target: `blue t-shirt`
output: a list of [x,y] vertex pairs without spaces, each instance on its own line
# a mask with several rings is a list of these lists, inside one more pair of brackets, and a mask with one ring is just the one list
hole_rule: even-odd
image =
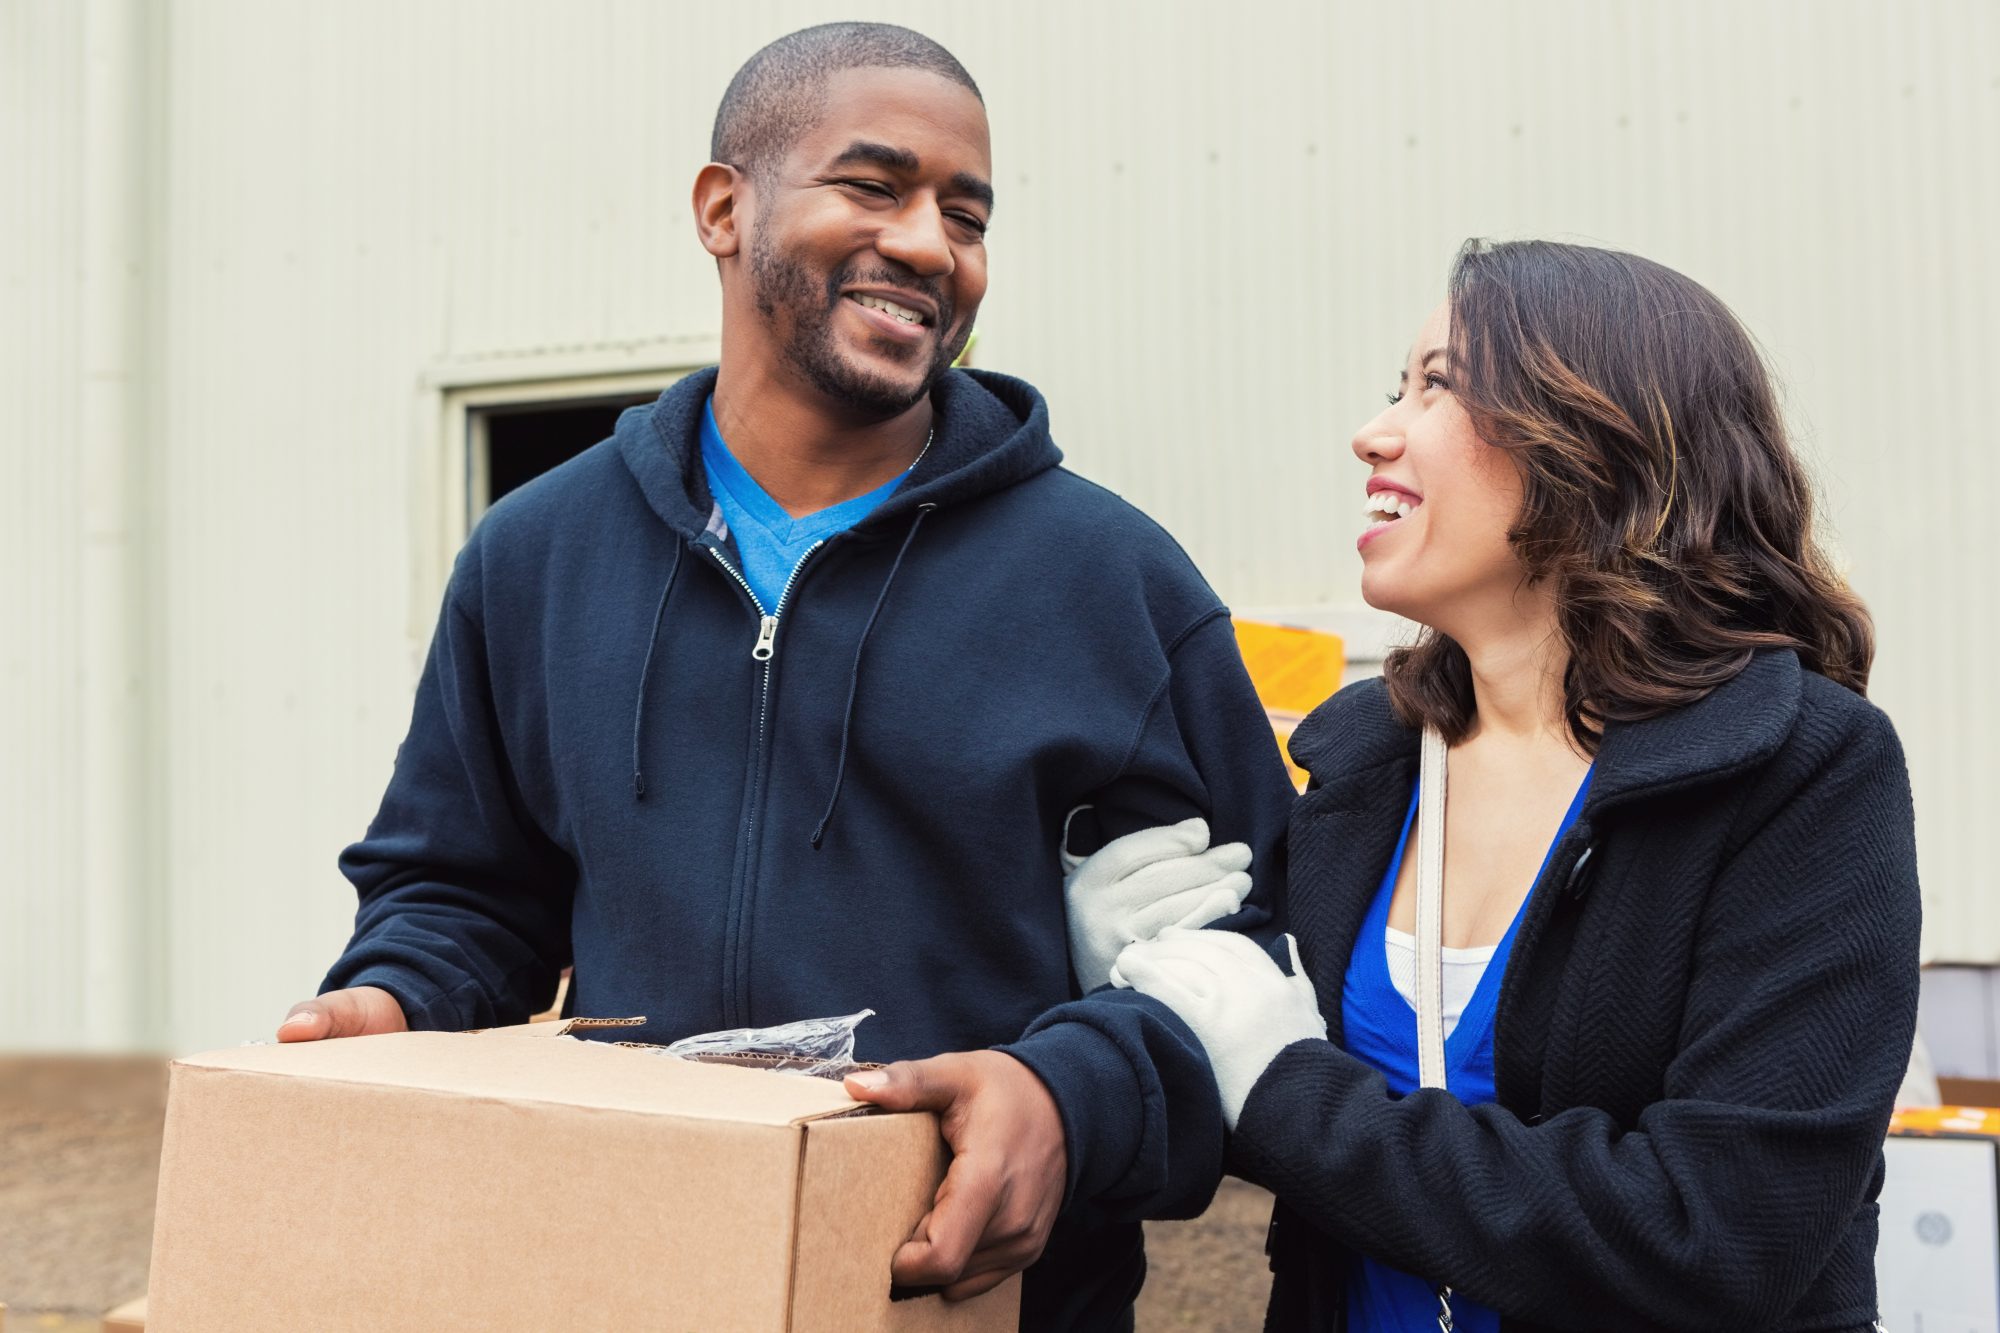
[[[1393,1093],[1406,1096],[1420,1085],[1416,1016],[1413,1006],[1394,986],[1388,968],[1386,932],[1390,907],[1419,803],[1420,785],[1415,783],[1397,844],[1353,951],[1342,989],[1343,1048],[1382,1073]],[[1495,1099],[1494,1018],[1505,966],[1527,902],[1524,898],[1445,1045],[1446,1089],[1467,1106]],[[1357,1261],[1347,1289],[1348,1328],[1379,1333],[1436,1333],[1438,1308],[1432,1284],[1365,1256]],[[1460,1297],[1453,1300],[1454,1326],[1465,1333],[1498,1333],[1498,1313]],[[1579,817],[1592,776],[1587,772],[1537,872],[1538,881],[1555,849]]]
[[722,513],[737,549],[743,572],[764,614],[776,615],[787,584],[799,561],[814,545],[861,522],[899,487],[907,471],[869,493],[795,519],[773,500],[731,454],[716,425],[711,401],[704,406],[700,437],[701,452],[708,489]]

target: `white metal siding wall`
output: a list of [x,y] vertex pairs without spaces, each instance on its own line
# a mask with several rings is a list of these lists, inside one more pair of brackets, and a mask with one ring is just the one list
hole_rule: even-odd
[[160,897],[151,859],[154,803],[147,783],[156,677],[147,653],[154,631],[147,596],[147,432],[154,259],[149,216],[151,127],[146,118],[155,71],[149,14],[138,0],[91,0],[79,5],[0,5],[0,238],[0,434],[15,465],[0,505],[0,678],[7,702],[0,726],[0,1046],[117,1045],[158,1038]]
[[[2000,18],[1980,0],[1457,6],[1151,3],[875,6],[946,41],[981,81],[993,114],[999,202],[979,360],[1042,386],[1071,462],[1160,517],[1236,605],[1352,603],[1358,474],[1345,442],[1378,403],[1464,236],[1543,234],[1621,245],[1686,269],[1733,303],[1774,354],[1829,492],[1828,515],[1883,631],[1877,696],[1898,720],[1915,767],[1935,951],[2000,960],[2000,910],[1974,834],[1996,794],[1988,763],[2000,733],[1988,690],[2000,545],[1981,512],[1995,481],[1983,419],[1999,304]],[[256,1036],[313,983],[344,937],[353,902],[332,857],[366,825],[404,727],[431,591],[424,580],[437,420],[429,383],[500,364],[662,367],[715,334],[714,275],[687,221],[687,195],[725,79],[762,40],[848,11],[802,0],[711,10],[642,4],[210,2],[166,9],[159,570],[166,692],[159,713],[172,1041],[187,1046]],[[66,608],[57,578],[0,593],[48,638],[4,648],[9,677],[61,698]],[[61,99],[18,43],[70,40],[61,4],[0,5],[10,105],[41,112]],[[1,953],[61,990],[65,909],[7,885]],[[61,548],[62,461],[24,451],[29,486],[2,541],[20,568]],[[74,798],[53,781],[3,813],[41,883],[61,883]],[[58,337],[26,338],[1,373],[25,386],[63,380],[61,288],[38,268],[26,280]],[[0,207],[59,254],[69,230],[54,130],[34,141],[48,189]],[[6,720],[52,754],[73,722],[54,709]],[[10,392],[0,412],[61,414],[57,398]]]
[[52,1029],[67,1037],[86,953],[80,887],[81,793],[77,790],[77,549],[80,535],[79,480],[75,463],[78,310],[73,285],[80,214],[81,68],[82,28],[79,12],[65,7],[0,6],[0,180],[0,299],[12,312],[0,321],[0,427],[10,465],[0,501],[0,674],[8,704],[0,710],[0,907],[0,1047]]

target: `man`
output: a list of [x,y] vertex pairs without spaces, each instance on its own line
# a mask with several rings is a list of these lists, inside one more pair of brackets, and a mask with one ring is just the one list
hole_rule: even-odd
[[[933,1212],[893,1263],[898,1281],[977,1295],[1045,1252],[1024,1285],[1025,1328],[1125,1328],[1144,1267],[1135,1217],[1199,1212],[1220,1173],[1221,1128],[1208,1066],[1186,1028],[1152,1000],[1105,990],[1022,1033],[1079,992],[1068,965],[1060,851],[1071,808],[1092,805],[1094,827],[1074,851],[1134,830],[1204,815],[1221,841],[1272,847],[1291,793],[1220,604],[1169,537],[1118,499],[1062,470],[1040,395],[1017,379],[951,369],[984,295],[993,176],[983,102],[969,74],[935,42],[894,26],[838,23],[789,35],[756,54],[729,86],[693,196],[697,235],[718,264],[723,294],[722,360],[620,418],[614,437],[496,504],[459,557],[393,779],[370,831],[341,861],[361,895],[355,935],[316,999],[297,1006],[279,1033],[293,1041],[414,1027],[456,1029],[519,1021],[551,995],[559,968],[574,963],[569,1009],[585,1015],[646,1015],[655,1039],[874,1008],[858,1054],[898,1063],[865,1096],[940,1110],[956,1157]],[[1264,921],[1254,901],[1232,924]]]

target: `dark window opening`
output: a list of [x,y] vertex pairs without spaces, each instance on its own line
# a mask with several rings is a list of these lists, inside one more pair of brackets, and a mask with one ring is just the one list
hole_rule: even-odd
[[579,402],[541,403],[481,409],[485,430],[487,495],[475,499],[475,510],[481,510],[509,492],[610,436],[619,413],[630,406],[652,402],[658,395],[654,391]]

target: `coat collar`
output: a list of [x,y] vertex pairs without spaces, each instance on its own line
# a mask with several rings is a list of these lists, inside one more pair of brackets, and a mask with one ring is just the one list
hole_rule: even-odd
[[[1722,779],[1767,761],[1790,734],[1800,708],[1804,671],[1792,649],[1758,651],[1740,673],[1693,704],[1641,721],[1609,724],[1598,754],[1585,818],[1613,806]],[[1387,764],[1415,765],[1420,733],[1395,719],[1385,683],[1378,678],[1347,687],[1314,711],[1299,725],[1289,745],[1293,760],[1312,775],[1320,789],[1353,797],[1382,782],[1378,769]],[[1407,800],[1406,787],[1394,800]]]

